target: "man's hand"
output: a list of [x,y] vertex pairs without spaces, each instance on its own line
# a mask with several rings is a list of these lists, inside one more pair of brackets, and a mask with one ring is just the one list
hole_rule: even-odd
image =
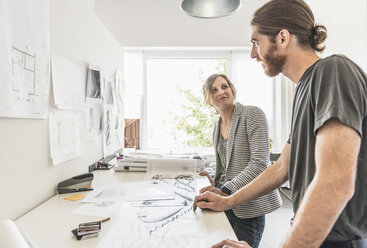
[[235,241],[228,239],[222,241],[221,242],[216,244],[211,247],[213,248],[251,248],[248,244],[247,242],[243,241]]
[[208,191],[208,192],[212,192],[219,195],[223,196],[227,196],[229,195],[225,193],[219,189],[211,185],[204,187],[199,191],[200,194],[204,193]]
[[206,191],[208,192],[206,192],[195,197],[193,205],[193,210],[195,211],[197,207],[201,208],[202,209],[210,209],[214,211],[222,211],[226,210],[231,209],[231,204],[228,197],[221,196],[212,192],[211,192]]
[[198,174],[201,176],[206,176],[210,182],[213,187],[215,184],[214,180],[207,171],[203,171]]

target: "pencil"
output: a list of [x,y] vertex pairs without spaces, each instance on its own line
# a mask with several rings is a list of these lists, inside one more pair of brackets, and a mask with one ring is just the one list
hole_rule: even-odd
[[106,222],[110,220],[110,217],[107,218],[102,220],[101,219],[101,223],[102,223]]

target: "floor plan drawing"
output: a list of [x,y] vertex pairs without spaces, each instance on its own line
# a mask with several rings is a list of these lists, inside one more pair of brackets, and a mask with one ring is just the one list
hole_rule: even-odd
[[0,86],[2,90],[0,92],[0,117],[7,117],[26,118],[39,119],[46,119],[48,114],[48,110],[50,82],[50,61],[49,22],[49,1],[45,0],[13,1],[9,0],[0,1],[0,30],[2,30],[2,36],[0,40]]
[[12,87],[13,91],[18,92],[18,100],[29,102],[32,101],[30,97],[36,95],[35,75],[36,67],[36,54],[34,53],[32,54],[14,47],[12,47],[12,77],[13,75]]

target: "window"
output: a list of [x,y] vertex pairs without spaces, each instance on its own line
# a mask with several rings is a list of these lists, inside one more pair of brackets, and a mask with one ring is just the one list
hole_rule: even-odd
[[141,144],[143,149],[189,149],[201,147],[207,147],[211,145],[213,123],[218,119],[218,115],[213,115],[211,111],[204,107],[201,89],[206,78],[214,73],[224,73],[229,77],[236,87],[237,91],[237,100],[243,104],[259,106],[266,114],[269,124],[270,137],[273,141],[272,150],[276,152],[281,150],[287,139],[289,132],[289,126],[292,101],[292,87],[288,86],[285,77],[270,78],[264,75],[262,67],[251,58],[249,49],[243,49],[220,51],[201,50],[193,51],[182,50],[172,51],[125,51],[125,80],[126,84],[125,109],[125,118],[141,118]]
[[146,122],[147,127],[146,134],[146,148],[156,148],[183,149],[189,147],[211,147],[211,132],[216,118],[204,104],[201,89],[206,78],[214,73],[222,73],[227,74],[228,68],[228,59],[218,59],[212,58],[208,59],[186,58],[155,59],[154,58],[146,60],[146,86],[147,90],[146,101],[147,105],[146,114],[147,117]]

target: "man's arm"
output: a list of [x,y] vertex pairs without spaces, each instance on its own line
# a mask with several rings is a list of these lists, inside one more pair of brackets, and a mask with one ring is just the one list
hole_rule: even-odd
[[288,178],[289,157],[290,151],[290,146],[288,143],[284,148],[282,153],[278,160],[272,165],[251,182],[242,188],[232,195],[227,197],[223,197],[210,192],[206,192],[200,195],[195,197],[193,206],[195,210],[197,206],[203,208],[207,208],[216,211],[222,211],[230,209],[234,207],[250,201],[255,199],[268,193],[282,185]]
[[319,247],[332,228],[338,217],[354,193],[355,180],[357,168],[357,163],[361,140],[359,134],[353,129],[343,124],[335,119],[327,121],[319,130],[316,137],[315,156],[316,170],[315,175],[304,196],[296,215],[294,222],[283,243],[282,247],[296,247],[300,248],[305,247]]

